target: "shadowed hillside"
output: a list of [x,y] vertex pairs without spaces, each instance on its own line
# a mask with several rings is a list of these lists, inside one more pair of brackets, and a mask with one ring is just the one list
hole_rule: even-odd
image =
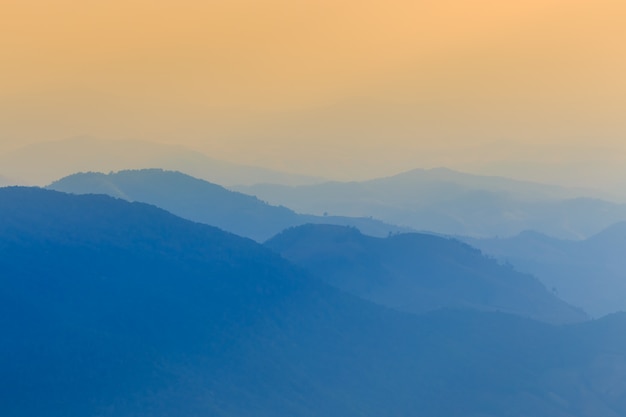
[[619,315],[577,326],[555,327],[503,314],[448,310],[419,317],[399,313],[350,297],[306,276],[273,253],[255,243],[207,226],[186,221],[154,207],[100,196],[73,196],[39,189],[7,188],[0,190],[0,332],[0,408],[4,417],[46,416],[51,417],[107,416],[124,417],[209,416],[380,417],[415,416],[415,410],[428,417],[466,416],[617,417],[626,413],[626,389],[621,371],[626,360],[626,317]]
[[364,236],[355,229],[337,226],[307,225],[287,230],[267,242],[266,246],[280,253],[287,259],[299,265],[336,287],[377,303],[404,311],[419,313],[445,307],[508,312],[551,322],[572,322],[585,320],[587,316],[583,312],[568,305],[547,291],[545,287],[532,276],[519,273],[483,256],[479,251],[459,241],[425,234],[403,234],[384,239]]

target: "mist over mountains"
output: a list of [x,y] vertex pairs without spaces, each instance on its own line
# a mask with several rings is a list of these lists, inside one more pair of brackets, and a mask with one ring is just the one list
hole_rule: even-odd
[[138,201],[156,205],[186,219],[219,227],[230,232],[262,242],[277,234],[286,228],[307,223],[319,223],[355,226],[364,233],[376,236],[386,236],[390,234],[410,231],[410,229],[390,225],[374,219],[339,216],[316,216],[297,213],[283,206],[272,206],[254,197],[228,190],[220,186],[177,172],[165,171],[158,169],[146,169],[106,174],[96,173],[79,173],[61,179],[51,184],[48,188],[76,194],[105,194],[131,201]]
[[222,185],[233,185],[252,184],[263,182],[294,185],[299,184],[310,184],[323,181],[323,179],[279,172],[269,169],[235,164],[211,158],[204,154],[180,146],[135,140],[109,140],[90,137],[77,137],[71,139],[39,143],[31,145],[0,155],[0,166],[3,174],[16,179],[21,183],[43,186],[63,177],[79,172],[108,172],[128,169],[157,168],[175,170]]
[[0,5],[0,417],[626,417],[626,0],[406,1],[315,0],[157,1],[8,1]]
[[556,239],[534,232],[525,232],[509,239],[464,239],[469,243],[486,253],[512,265],[517,269],[533,274],[548,287],[557,291],[560,297],[575,305],[583,307],[586,311],[596,317],[619,311],[626,311],[626,258],[624,257],[626,245],[626,222],[620,222],[609,227],[601,232],[582,241],[572,241]]
[[625,202],[624,161],[626,154],[625,150],[618,146],[586,146],[580,143],[515,143],[496,140],[484,144],[471,146],[462,146],[435,152],[422,152],[413,165],[425,167],[443,166],[463,172],[469,172],[480,175],[513,178],[538,183],[557,184],[570,188],[581,188],[586,189],[583,195],[593,196],[613,201]]
[[357,182],[325,182],[320,178],[284,173],[268,169],[234,164],[211,158],[201,153],[177,146],[130,140],[108,140],[85,137],[35,144],[0,155],[0,174],[10,179],[3,185],[24,184],[46,185],[77,172],[107,172],[131,169],[158,168],[177,171],[257,197],[274,205],[282,205],[301,213],[353,217],[373,217],[394,225],[445,234],[478,237],[513,236],[525,230],[534,230],[562,239],[584,239],[619,221],[626,221],[626,205],[603,200],[606,194],[590,189],[580,189],[513,180],[505,178],[466,174],[442,168],[426,170],[417,169],[389,177]]
[[316,214],[326,212],[336,215],[355,216],[370,216],[398,225],[445,234],[478,237],[513,236],[525,230],[535,230],[556,237],[574,239],[589,237],[615,222],[626,220],[626,205],[588,197],[588,191],[512,180],[504,178],[469,175],[445,169],[415,170],[390,177],[360,182],[329,182],[321,184],[301,186],[287,186],[264,184],[232,188],[256,196],[273,204],[281,204],[297,210]]
[[443,417],[454,415],[489,417],[509,416],[616,417],[626,414],[626,390],[622,371],[626,362],[626,319],[623,314],[572,326],[553,326],[510,315],[467,310],[441,311],[423,315],[404,314],[358,299],[324,284],[263,246],[209,226],[183,220],[153,206],[96,195],[79,196],[32,188],[0,188],[0,326],[3,336],[0,359],[0,407],[8,417],[40,415],[72,417],[90,415],[120,417],[190,415],[227,416],[414,416],[417,409],[424,416]]
[[[106,174],[94,173],[75,174],[52,183],[50,189],[75,193],[102,193],[129,200],[150,203],[187,219],[219,227],[230,232],[262,242],[290,227],[311,223],[354,226],[367,235],[382,237],[411,230],[367,218],[355,218],[340,216],[318,216],[298,214],[283,206],[272,206],[254,197],[226,190],[222,187],[181,173],[150,169]],[[558,240],[539,233],[526,232],[514,239],[462,239],[503,262],[507,262],[523,272],[537,276],[550,292],[596,317],[626,309],[622,296],[625,292],[622,259],[624,243],[614,238],[610,243],[593,245]],[[390,192],[394,198],[378,200],[400,205],[403,199],[420,203],[418,196],[439,202],[443,210],[458,210],[462,216],[463,207],[443,200],[444,195],[469,194],[464,187],[488,187],[503,195],[512,189],[519,196],[543,206],[544,221],[553,220],[549,227],[571,232],[577,226],[569,222],[577,218],[585,220],[585,226],[604,224],[610,220],[610,210],[621,206],[592,199],[568,199],[576,190],[531,183],[520,183],[502,178],[476,177],[445,170],[412,172],[389,179],[347,184],[341,183],[290,189],[299,191],[305,201],[302,191],[337,186],[338,190],[332,195],[349,203],[361,204],[357,196],[369,198],[371,189],[376,193]],[[339,270],[338,274],[374,276],[373,282],[383,282],[405,265],[397,257],[369,269],[363,265],[375,265],[378,253],[361,249],[357,263],[353,259],[355,247],[345,251],[328,239],[314,240],[309,245],[320,250],[328,246],[338,249],[336,253],[329,252],[339,263],[352,262],[353,270]],[[388,301],[382,304],[410,311],[422,310],[430,302],[437,307],[463,304],[437,301],[455,297],[444,291],[439,298],[428,296],[424,289],[414,284],[388,288],[378,287],[374,296]],[[526,315],[551,321],[572,320],[577,315],[560,314],[525,310]],[[490,199],[477,200],[481,204],[491,206],[491,210],[474,219],[480,225],[494,221],[498,208]],[[397,254],[406,253],[407,247],[397,247],[386,252]],[[404,267],[403,275],[405,284],[412,271],[410,267]],[[494,276],[507,276],[510,272],[503,267]],[[416,263],[421,253],[406,255]],[[338,272],[325,270],[322,275],[326,278]],[[365,292],[362,287],[353,292],[362,297]],[[503,311],[513,311],[510,305],[498,307]],[[418,189],[415,193],[400,193],[406,189]],[[446,249],[448,256],[455,251],[452,245]],[[355,193],[347,193],[344,186],[351,186]],[[324,201],[314,195],[308,201]],[[430,229],[436,230],[436,223],[427,223]],[[549,200],[558,195],[566,200]],[[356,238],[357,245],[369,246]],[[511,221],[496,219],[510,226]],[[602,234],[590,241],[599,241]],[[388,294],[395,291],[395,298]],[[276,248],[281,253],[285,248]]]
[[[118,142],[141,157],[118,158],[123,149],[104,142],[94,146],[85,162],[44,165],[45,147],[39,149],[39,159],[22,159],[17,152],[8,167],[41,162],[40,179],[101,157],[100,167],[144,164],[161,168],[73,173],[43,188],[0,187],[0,399],[2,416],[101,417],[166,417],[174,415],[296,417],[413,417],[417,409],[425,417],[527,417],[621,417],[626,414],[626,319],[622,294],[626,293],[623,256],[626,237],[624,206],[595,198],[585,190],[466,174],[444,169],[410,171],[396,176],[360,182],[299,185],[315,179],[219,163],[174,147],[153,148],[141,142]],[[523,228],[534,228],[513,238],[446,237],[442,235],[507,236]],[[186,173],[163,169],[181,163]],[[49,148],[51,158],[63,147]],[[225,188],[217,182],[242,185]]]

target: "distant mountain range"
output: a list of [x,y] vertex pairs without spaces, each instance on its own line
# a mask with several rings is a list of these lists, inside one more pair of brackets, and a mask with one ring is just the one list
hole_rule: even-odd
[[78,172],[92,171],[101,172],[117,171],[127,169],[160,168],[180,171],[222,185],[241,185],[265,182],[294,185],[320,183],[323,179],[299,175],[285,173],[263,168],[234,164],[211,158],[202,153],[190,150],[181,146],[163,144],[134,140],[108,140],[89,137],[78,137],[72,139],[44,142],[27,146],[11,152],[0,155],[0,166],[4,175],[17,179],[22,183],[34,185],[45,185],[59,178]]
[[464,308],[511,313],[555,323],[585,321],[588,317],[580,310],[568,305],[546,290],[544,286],[532,276],[519,273],[483,256],[478,250],[456,240],[431,235],[410,233],[398,235],[382,239],[362,235],[358,230],[341,226],[319,225],[307,225],[287,230],[266,243],[267,247],[278,252],[291,261],[336,287],[365,299],[390,307],[408,312],[421,313],[442,308]]
[[78,196],[34,188],[0,188],[0,333],[0,409],[6,417],[74,417],[85,416],[118,417],[215,416],[372,417],[423,416],[514,417],[618,417],[626,415],[626,384],[623,379],[626,356],[626,314],[571,326],[553,326],[505,314],[464,311],[442,311],[421,316],[400,313],[368,303],[327,286],[258,244],[204,225],[183,220],[155,207],[96,195]]
[[323,212],[347,216],[371,216],[398,225],[445,234],[478,237],[512,236],[529,229],[537,230],[549,235],[562,238],[581,239],[596,233],[611,224],[626,219],[626,206],[594,198],[582,197],[586,191],[512,180],[498,177],[490,177],[465,174],[441,168],[429,170],[414,170],[391,177],[361,182],[330,182],[316,185],[288,186],[265,184],[237,187],[232,189],[254,195],[273,204],[281,204],[298,211],[318,214]]
[[506,239],[464,239],[465,241],[502,261],[512,264],[515,268],[535,275],[549,288],[554,288],[563,299],[575,305],[581,306],[589,313],[596,317],[618,311],[626,311],[626,222],[621,222],[611,226],[600,233],[582,241],[572,241],[555,239],[536,232],[527,231],[515,237]]
[[106,174],[96,173],[79,173],[64,178],[51,184],[48,188],[60,191],[81,194],[93,193],[110,195],[115,197],[152,204],[167,210],[183,218],[215,226],[230,232],[262,242],[289,227],[309,223],[323,223],[355,226],[364,233],[376,236],[386,236],[392,233],[406,232],[411,229],[390,225],[371,218],[354,218],[339,216],[318,216],[299,214],[283,206],[272,206],[254,197],[228,190],[218,185],[177,172],[165,171],[158,169],[146,169]]

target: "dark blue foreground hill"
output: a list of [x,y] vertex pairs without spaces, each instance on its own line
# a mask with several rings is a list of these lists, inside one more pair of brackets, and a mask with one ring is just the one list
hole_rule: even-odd
[[363,417],[458,416],[616,417],[626,415],[626,392],[621,371],[626,360],[626,317],[619,316],[572,327],[555,327],[502,314],[446,311],[421,317],[394,312],[345,295],[306,275],[258,244],[207,226],[186,221],[154,207],[100,196],[74,196],[38,189],[0,188],[0,412],[3,417],[47,416],[160,417],[172,416]]
[[489,311],[501,311],[555,323],[584,321],[588,318],[580,309],[570,306],[551,293],[534,277],[516,271],[482,255],[480,251],[456,240],[427,234],[407,233],[382,239],[363,235],[353,228],[337,226],[312,224],[286,230],[267,242],[266,246],[334,286],[358,296],[386,306],[409,312],[420,313],[441,308],[468,308]]
[[379,236],[411,230],[387,224],[377,220],[365,217],[317,216],[297,213],[283,206],[272,206],[253,196],[227,190],[223,187],[179,172],[156,169],[130,170],[107,174],[97,173],[79,173],[60,179],[47,188],[77,194],[104,194],[123,199],[153,204],[183,218],[215,226],[239,235],[263,242],[286,228],[307,223],[323,223],[355,226],[367,234]]

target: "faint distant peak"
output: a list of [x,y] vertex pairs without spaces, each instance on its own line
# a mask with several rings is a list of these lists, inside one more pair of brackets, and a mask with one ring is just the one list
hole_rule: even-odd
[[548,235],[544,233],[534,230],[524,230],[512,239],[519,239],[539,241],[544,242],[561,241],[564,239],[559,239]]
[[607,243],[612,242],[626,242],[626,221],[622,221],[614,224],[606,228],[600,232],[592,236],[587,239],[588,242],[598,242],[602,241]]
[[433,168],[417,168],[403,172],[387,177],[381,179],[419,178],[433,180],[475,180],[497,182],[502,182],[502,181],[514,183],[544,185],[544,184],[521,180],[500,176],[475,174],[461,171],[445,167],[435,167]]
[[114,140],[84,135],[67,139],[41,142],[28,145],[0,155],[0,165],[4,176],[23,179],[24,183],[43,185],[77,172],[101,172],[120,171],[130,169],[159,168],[182,172],[223,186],[250,185],[264,182],[291,185],[314,184],[324,182],[322,178],[284,172],[262,167],[244,165],[218,159],[198,151],[175,144],[168,144],[132,139],[124,139]]

